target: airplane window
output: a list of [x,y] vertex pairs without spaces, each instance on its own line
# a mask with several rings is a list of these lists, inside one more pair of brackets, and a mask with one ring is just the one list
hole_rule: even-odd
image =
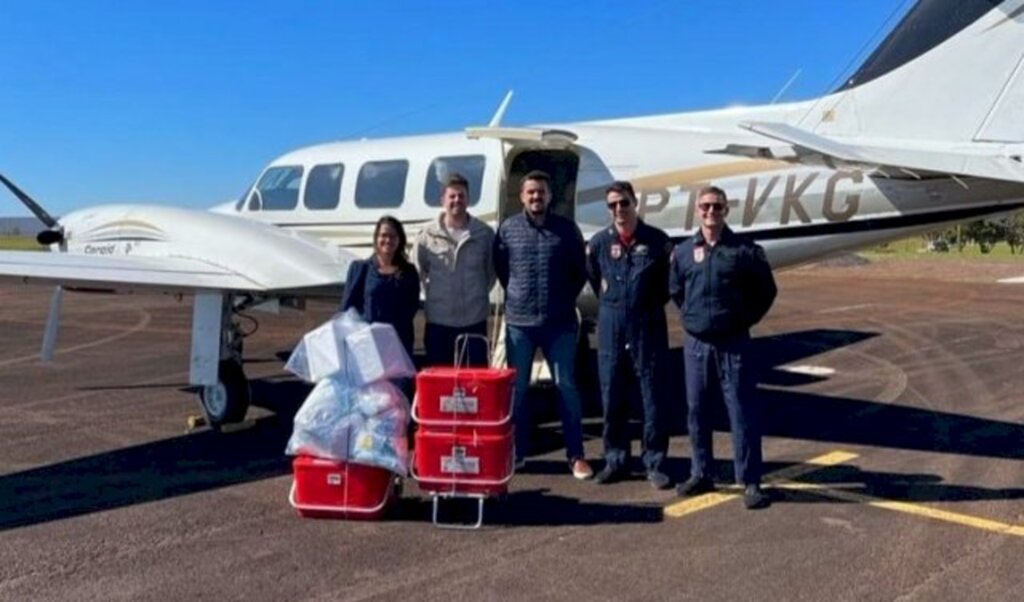
[[368,162],[361,167],[357,182],[355,194],[355,203],[358,208],[384,208],[400,206],[404,200],[405,186],[408,170],[408,161],[402,160]]
[[[303,168],[299,166],[281,166],[269,168],[262,176],[255,191],[262,202],[262,210],[284,210],[293,209],[298,205],[299,188],[302,180]],[[249,207],[252,208],[252,200]]]
[[335,209],[339,203],[341,184],[344,171],[344,164],[327,164],[325,165],[317,165],[312,168],[308,176],[304,196],[305,206],[310,209]]
[[475,205],[480,199],[482,182],[485,165],[485,155],[468,155],[463,156],[439,157],[432,162],[428,170],[424,190],[424,200],[428,206],[438,207],[441,203],[440,199],[443,183],[451,173],[458,173],[464,176],[469,182],[470,194],[468,205]]

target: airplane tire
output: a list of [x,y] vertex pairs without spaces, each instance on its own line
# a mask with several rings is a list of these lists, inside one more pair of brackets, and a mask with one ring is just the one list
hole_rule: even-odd
[[209,425],[215,429],[225,424],[240,422],[245,418],[250,402],[250,392],[249,383],[240,364],[230,360],[223,360],[219,363],[217,384],[203,387],[200,391],[200,400]]

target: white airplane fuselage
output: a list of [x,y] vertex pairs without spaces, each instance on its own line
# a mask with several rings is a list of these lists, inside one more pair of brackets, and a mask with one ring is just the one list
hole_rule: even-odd
[[[744,137],[735,124],[751,116],[735,109],[722,112],[607,122],[540,126],[538,130],[569,130],[578,136],[574,143],[549,146],[491,139],[470,139],[463,133],[332,143],[297,150],[277,159],[267,167],[298,166],[307,174],[316,165],[345,165],[337,206],[328,210],[305,207],[302,193],[293,209],[254,208],[245,199],[222,211],[306,233],[362,255],[368,254],[374,222],[383,214],[393,214],[406,223],[410,238],[422,223],[438,217],[437,199],[430,197],[424,182],[436,175],[429,167],[437,158],[475,156],[484,158],[479,197],[469,210],[492,225],[518,209],[518,175],[508,170],[520,153],[578,157],[578,165],[569,176],[575,182],[571,198],[553,201],[572,213],[586,238],[610,222],[604,203],[604,188],[614,180],[630,180],[637,190],[642,218],[680,240],[697,229],[696,194],[701,187],[713,183],[728,192],[730,227],[759,241],[776,267],[785,267],[931,230],[940,225],[1024,207],[1024,184],[945,177],[918,177],[902,173],[891,176],[854,169],[838,169],[823,165],[795,165],[781,160],[746,158],[706,152],[723,148]],[[409,161],[402,198],[389,207],[361,207],[354,201],[359,169],[379,161]],[[689,124],[710,122],[719,121],[720,133]],[[732,118],[732,128],[722,127],[725,114]]]

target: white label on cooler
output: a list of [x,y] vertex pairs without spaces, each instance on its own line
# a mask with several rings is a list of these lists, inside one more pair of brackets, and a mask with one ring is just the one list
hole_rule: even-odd
[[332,486],[336,486],[341,485],[342,481],[342,475],[339,473],[327,473],[327,484]]
[[452,456],[441,456],[441,471],[445,473],[456,474],[479,474],[480,470],[480,461],[478,457],[468,457],[466,454],[466,448],[461,446],[452,446]]
[[440,396],[440,404],[442,412],[457,413],[472,413],[474,414],[478,412],[479,401],[477,397],[473,396],[466,396],[464,392],[460,389],[456,389],[451,396]]

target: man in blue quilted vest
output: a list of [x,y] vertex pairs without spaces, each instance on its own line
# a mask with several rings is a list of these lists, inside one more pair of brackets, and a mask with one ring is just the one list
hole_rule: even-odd
[[586,269],[583,237],[575,222],[549,210],[551,196],[550,177],[545,172],[533,171],[525,175],[519,186],[523,212],[508,218],[501,224],[495,238],[493,254],[496,274],[506,293],[505,308],[507,356],[509,365],[517,370],[514,400],[516,455],[516,469],[523,469],[529,449],[532,420],[526,398],[535,350],[540,348],[551,369],[560,398],[560,410],[570,471],[576,479],[585,480],[594,474],[585,457],[582,438],[582,409],[574,373],[577,336],[576,300],[586,281]]

